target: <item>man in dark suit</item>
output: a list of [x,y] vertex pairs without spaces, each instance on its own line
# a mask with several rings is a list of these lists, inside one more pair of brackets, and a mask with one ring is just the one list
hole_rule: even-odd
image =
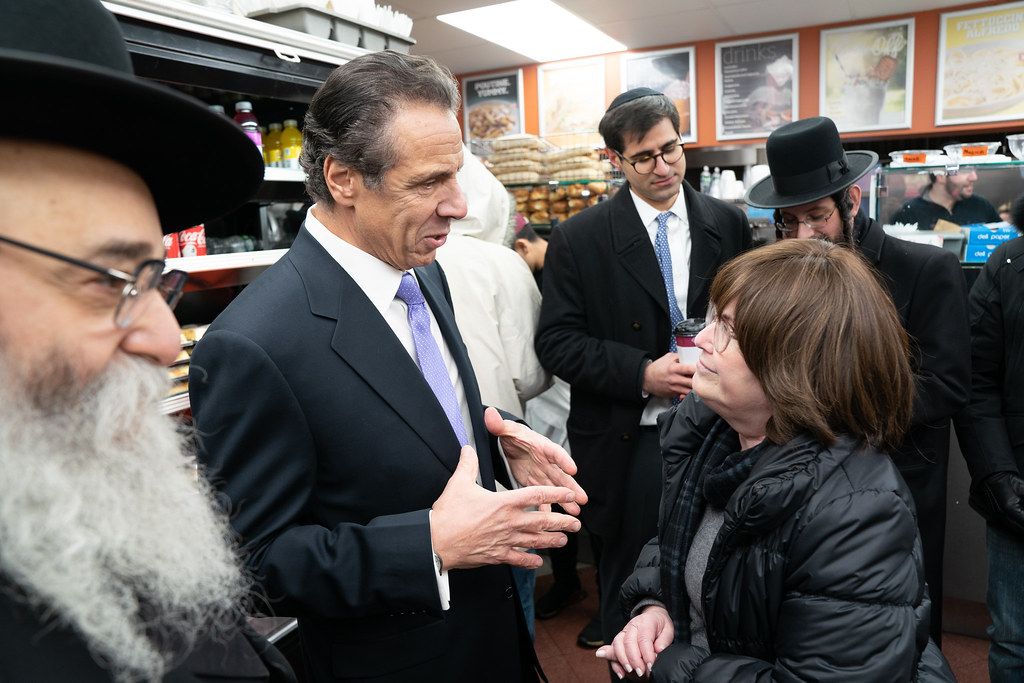
[[[174,418],[159,413],[158,404],[169,388],[166,366],[179,354],[179,328],[172,312],[186,278],[181,271],[165,271],[161,233],[185,228],[229,211],[255,194],[264,176],[261,156],[239,128],[192,98],[135,78],[118,23],[97,0],[8,0],[0,4],[0,82],[25,100],[0,112],[0,428],[0,682],[202,681],[206,680],[295,681],[283,656],[244,625],[250,586],[240,569],[227,519],[204,484],[196,481],[193,455],[184,447]],[[211,156],[200,168],[182,150],[195,144]],[[160,131],[161,144],[153,144],[153,131]]]
[[656,534],[661,477],[661,461],[655,419],[690,389],[694,365],[679,362],[672,328],[685,317],[704,317],[710,281],[721,264],[750,246],[751,236],[745,215],[737,208],[698,193],[683,181],[685,162],[676,107],[665,95],[645,87],[623,93],[613,101],[599,126],[612,162],[629,181],[611,200],[593,206],[562,224],[552,234],[546,256],[543,299],[536,346],[542,365],[571,385],[571,405],[567,426],[572,453],[579,462],[579,479],[591,498],[582,520],[600,548],[598,563],[603,638],[609,642],[625,623],[617,597],[622,581],[631,573],[642,546]]
[[[587,497],[571,477],[575,466],[563,448],[480,403],[478,387],[453,315],[446,279],[433,257],[449,231],[449,220],[466,215],[466,204],[455,178],[464,156],[457,119],[458,93],[450,73],[429,59],[387,51],[362,56],[335,70],[312,99],[305,121],[302,162],[314,205],[289,253],[241,293],[208,330],[192,356],[192,403],[206,471],[232,504],[232,520],[249,555],[249,565],[275,610],[298,618],[308,672],[313,680],[436,681],[478,680],[535,681],[539,669],[515,593],[509,565],[536,568],[542,560],[523,549],[559,546],[580,524],[575,518],[549,511],[554,502],[575,515]],[[525,488],[495,493],[495,478],[511,488],[509,475]]]
[[774,130],[765,145],[771,174],[748,191],[747,202],[753,206],[776,209],[777,235],[781,238],[817,238],[853,245],[877,268],[894,301],[910,340],[917,388],[910,429],[901,448],[892,455],[913,496],[924,553],[926,578],[932,603],[931,636],[939,644],[941,637],[942,563],[945,530],[946,484],[951,417],[967,404],[970,388],[970,343],[964,279],[956,255],[934,246],[917,244],[885,235],[880,224],[860,212],[861,189],[855,183],[875,166],[878,158],[872,151],[843,151],[835,124],[826,117],[800,120]]

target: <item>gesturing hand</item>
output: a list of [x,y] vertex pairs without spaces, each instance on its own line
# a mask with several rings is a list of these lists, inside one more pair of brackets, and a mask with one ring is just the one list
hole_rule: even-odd
[[432,507],[430,527],[432,547],[446,569],[479,567],[484,565],[507,564],[528,568],[538,568],[543,558],[520,550],[524,548],[538,549],[564,546],[567,540],[564,532],[574,532],[580,530],[580,522],[572,516],[546,511],[531,511],[526,508],[557,504],[565,507],[574,503],[575,493],[568,488],[552,486],[533,486],[498,493],[485,489],[476,483],[479,468],[478,457],[473,448],[466,446],[461,451],[459,464],[442,493]]
[[642,677],[649,674],[657,656],[674,641],[674,628],[671,617],[665,608],[657,605],[650,605],[642,613],[631,620],[620,633],[615,636],[611,645],[603,646],[596,651],[596,656],[608,660],[613,670],[621,680],[628,672]]
[[572,503],[557,501],[570,515],[579,515],[580,506],[586,503],[587,495],[573,478],[577,471],[576,465],[565,449],[520,423],[503,419],[495,408],[485,410],[484,419],[488,431],[499,438],[503,452],[508,462],[513,477],[521,486],[560,486],[571,490],[576,495]]

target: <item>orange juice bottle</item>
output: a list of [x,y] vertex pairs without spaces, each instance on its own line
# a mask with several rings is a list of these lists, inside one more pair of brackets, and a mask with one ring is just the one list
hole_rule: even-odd
[[288,119],[284,121],[284,127],[280,135],[280,139],[282,155],[282,160],[284,168],[291,168],[296,169],[300,168],[299,161],[299,157],[301,152],[302,140],[301,134],[297,127],[297,121],[294,119]]
[[283,166],[282,157],[281,131],[283,126],[279,123],[269,123],[269,134],[264,139],[264,150],[265,162],[268,167],[278,168]]

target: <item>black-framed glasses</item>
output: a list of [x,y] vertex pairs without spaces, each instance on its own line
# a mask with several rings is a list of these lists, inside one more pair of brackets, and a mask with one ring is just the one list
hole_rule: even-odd
[[709,306],[706,318],[705,330],[710,327],[714,326],[712,340],[712,344],[716,352],[723,353],[728,347],[730,342],[736,337],[730,325],[726,322],[720,319],[714,306]]
[[146,299],[144,295],[154,290],[159,293],[169,308],[173,309],[180,299],[188,276],[184,271],[178,270],[165,271],[166,266],[163,260],[154,259],[142,261],[132,274],[98,265],[11,238],[0,235],[1,242],[104,275],[114,281],[124,283],[114,315],[115,324],[121,328],[128,328],[143,310]]
[[783,218],[783,220],[775,222],[776,229],[783,235],[788,237],[798,232],[800,224],[806,225],[809,229],[814,230],[823,228],[838,208],[838,206],[834,206],[831,211],[812,211],[805,219],[801,220],[794,218]]
[[616,152],[620,159],[631,165],[638,174],[644,175],[649,174],[654,171],[659,157],[663,159],[666,164],[672,164],[678,161],[682,157],[684,149],[684,144],[678,140],[675,142],[665,147],[659,152],[651,154],[645,153],[639,155],[633,159],[629,159],[619,152]]

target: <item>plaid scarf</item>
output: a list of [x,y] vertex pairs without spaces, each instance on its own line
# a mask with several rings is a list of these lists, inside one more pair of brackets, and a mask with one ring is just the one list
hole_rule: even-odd
[[662,594],[674,622],[677,641],[688,642],[690,637],[689,620],[689,599],[685,584],[685,563],[694,537],[707,504],[722,510],[736,490],[749,476],[763,446],[767,444],[767,440],[747,451],[740,451],[738,435],[724,420],[719,419],[712,427],[700,449],[687,469],[679,495],[665,523],[660,541],[661,560]]

